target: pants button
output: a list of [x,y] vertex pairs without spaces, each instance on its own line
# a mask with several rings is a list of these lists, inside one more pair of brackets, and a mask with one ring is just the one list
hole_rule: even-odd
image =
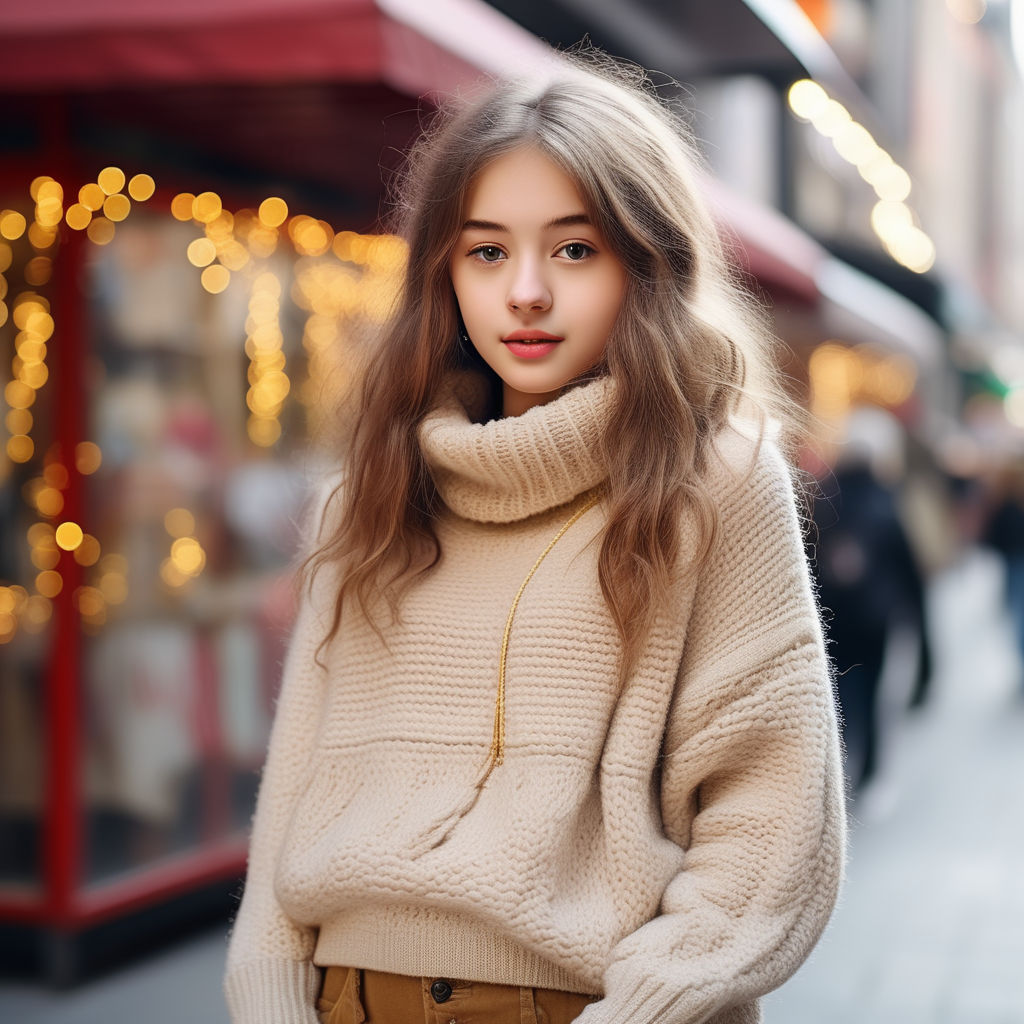
[[450,983],[442,979],[438,979],[433,982],[430,987],[430,993],[435,1003],[442,1004],[449,1000],[452,994],[452,987]]

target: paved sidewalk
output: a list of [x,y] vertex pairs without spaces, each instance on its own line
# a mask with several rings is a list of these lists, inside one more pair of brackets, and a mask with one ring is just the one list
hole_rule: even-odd
[[[766,1001],[766,1024],[1024,1024],[1024,703],[1017,689],[1018,668],[999,609],[999,565],[986,555],[975,555],[938,582],[931,594],[938,676],[930,705],[913,715],[894,712],[894,726],[886,740],[883,778],[854,806],[848,882],[833,922],[809,963]],[[228,1024],[219,986],[224,954],[224,929],[215,929],[128,969],[60,995],[28,984],[0,985],[0,1020],[14,1024]]]
[[853,808],[848,878],[840,906],[808,965],[766,1001],[766,1024],[1024,1024],[1024,702],[1018,682],[1019,668],[1000,607],[1001,574],[996,560],[978,553],[943,577],[930,594],[937,673],[931,702],[919,712],[901,716],[887,738],[884,775]]

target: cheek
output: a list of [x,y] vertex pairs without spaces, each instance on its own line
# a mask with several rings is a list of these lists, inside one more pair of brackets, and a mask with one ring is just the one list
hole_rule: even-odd
[[599,326],[606,335],[610,332],[617,319],[625,298],[626,284],[625,277],[614,273],[601,282],[600,288],[594,297],[593,307],[595,318],[595,326]]

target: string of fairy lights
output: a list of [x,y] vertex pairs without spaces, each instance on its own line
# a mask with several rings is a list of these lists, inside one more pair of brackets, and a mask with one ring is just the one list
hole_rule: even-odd
[[802,79],[792,84],[788,92],[788,103],[793,113],[830,141],[836,152],[843,160],[854,166],[861,177],[874,191],[877,199],[870,214],[870,226],[889,255],[898,263],[916,273],[925,273],[935,264],[936,252],[932,238],[920,227],[919,218],[907,201],[912,191],[912,181],[909,174],[874,138],[868,129],[856,121],[845,106],[830,96],[821,85],[811,79]]
[[[293,386],[288,372],[281,321],[282,301],[287,298],[306,315],[301,341],[307,360],[307,380],[295,393],[312,418],[323,414],[321,389],[330,371],[338,370],[339,352],[354,319],[376,324],[388,317],[399,288],[406,255],[404,242],[393,236],[336,232],[329,223],[303,214],[291,214],[284,199],[270,196],[254,209],[227,210],[217,192],[177,193],[170,202],[171,217],[197,227],[202,232],[187,245],[184,256],[199,272],[199,285],[213,297],[226,291],[235,281],[249,292],[243,349],[248,359],[247,436],[256,447],[271,448],[282,436],[281,416]],[[32,407],[48,380],[47,345],[57,328],[45,290],[51,279],[62,230],[82,232],[94,246],[108,246],[133,209],[154,197],[155,179],[142,172],[129,179],[121,168],[110,166],[70,196],[55,178],[40,175],[30,184],[31,211],[0,210],[0,329],[11,319],[17,331],[9,378],[4,387],[7,463],[0,462],[0,484],[16,466],[37,460]],[[22,496],[36,518],[26,530],[29,560],[35,572],[31,587],[0,581],[0,645],[10,642],[19,632],[40,633],[52,618],[54,601],[65,587],[60,568],[63,551],[89,572],[72,596],[84,630],[95,633],[106,623],[109,609],[129,599],[129,563],[122,553],[102,551],[99,540],[62,514],[72,471],[86,477],[100,469],[104,456],[94,441],[78,443],[70,468],[54,446],[42,454],[40,471],[22,486]],[[208,557],[197,537],[196,516],[186,508],[168,509],[163,523],[168,545],[158,575],[169,592],[179,591],[203,574]],[[17,248],[28,246],[18,267],[26,285],[10,296]],[[272,256],[290,256],[291,291],[284,291],[281,264],[271,265]]]

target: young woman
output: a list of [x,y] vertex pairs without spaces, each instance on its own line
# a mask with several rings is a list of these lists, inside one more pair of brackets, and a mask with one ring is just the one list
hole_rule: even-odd
[[732,284],[700,193],[693,149],[679,123],[641,83],[588,62],[541,83],[505,84],[433,124],[413,155],[403,197],[408,266],[401,303],[367,375],[342,477],[325,484],[309,575],[288,656],[254,827],[247,884],[230,945],[226,989],[235,1024],[467,1023],[742,1024],[759,1020],[757,997],[783,982],[807,956],[831,913],[841,872],[844,812],[832,691],[784,449],[788,411],[749,300]]

